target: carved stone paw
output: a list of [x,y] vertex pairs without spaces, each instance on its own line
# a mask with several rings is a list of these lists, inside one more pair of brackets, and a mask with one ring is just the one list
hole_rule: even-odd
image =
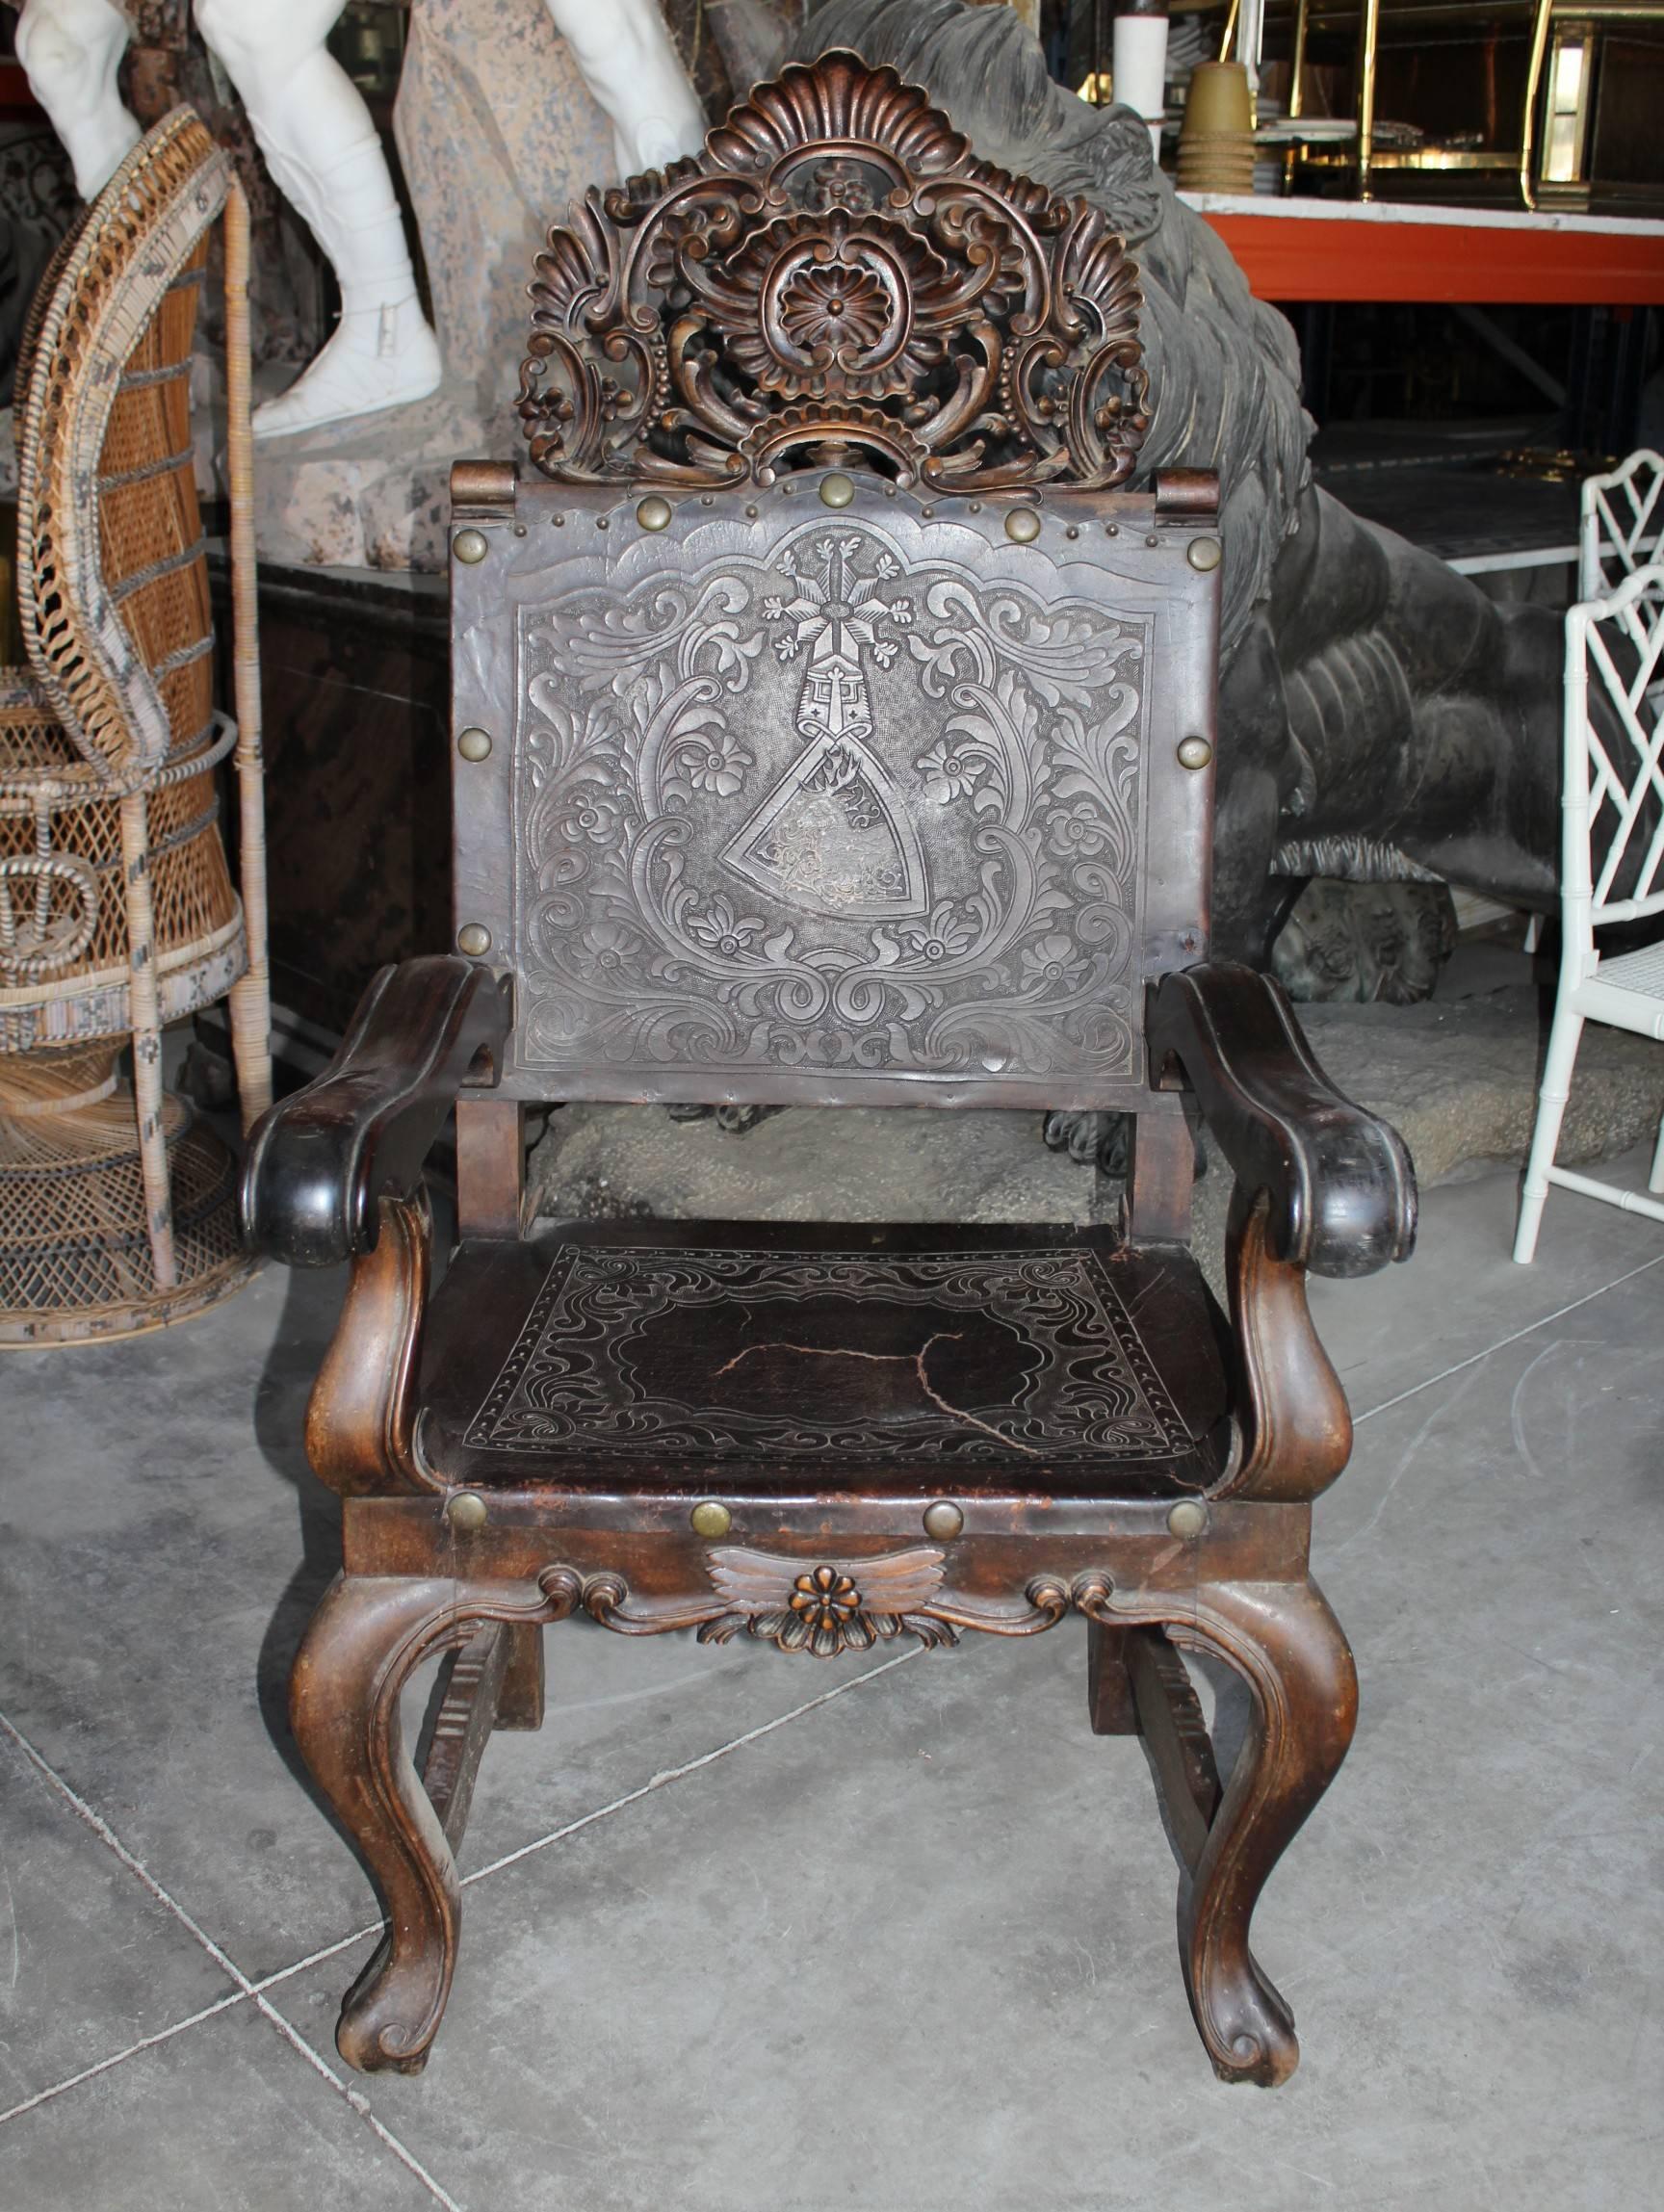
[[1053,1111],[1044,1117],[1042,1128],[1043,1140],[1051,1150],[1067,1150],[1072,1158],[1081,1164],[1095,1163],[1107,1178],[1125,1180],[1129,1164],[1130,1117],[1117,1113],[1090,1111]]
[[786,1109],[777,1106],[714,1106],[696,1104],[676,1104],[666,1108],[669,1118],[676,1122],[691,1122],[715,1117],[719,1130],[728,1134],[743,1135],[764,1120]]

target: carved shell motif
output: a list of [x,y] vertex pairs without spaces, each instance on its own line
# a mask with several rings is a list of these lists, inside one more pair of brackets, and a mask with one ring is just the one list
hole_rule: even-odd
[[773,481],[781,471],[861,456],[907,483],[968,491],[1067,482],[1110,486],[1130,476],[1150,419],[1140,347],[1138,272],[1102,212],[980,162],[921,89],[838,51],[756,89],[694,156],[587,199],[537,258],[532,332],[517,403],[536,467],[562,481],[647,480],[699,486]]

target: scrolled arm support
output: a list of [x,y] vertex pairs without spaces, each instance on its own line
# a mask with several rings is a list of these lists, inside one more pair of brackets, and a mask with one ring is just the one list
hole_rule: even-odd
[[1164,976],[1149,1008],[1148,1038],[1157,1080],[1179,1069],[1246,1195],[1267,1197],[1266,1234],[1276,1260],[1320,1275],[1361,1277],[1410,1255],[1416,1235],[1417,1200],[1412,1163],[1402,1141],[1387,1123],[1342,1097],[1315,1062],[1282,988],[1269,977],[1236,964],[1217,962]]
[[1233,1348],[1238,1370],[1238,1448],[1214,1496],[1291,1502],[1311,1501],[1340,1473],[1349,1456],[1353,1427],[1345,1394],[1313,1325],[1305,1297],[1307,1270],[1339,1277],[1365,1275],[1410,1254],[1416,1229],[1416,1191],[1410,1159],[1394,1130],[1338,1094],[1313,1057],[1283,992],[1273,980],[1243,967],[1219,962],[1166,976],[1152,1000],[1148,1028],[1156,1080],[1178,1074],[1189,1084],[1236,1178],[1227,1252]]
[[511,1024],[510,990],[486,969],[458,956],[419,957],[381,971],[367,990],[341,1049],[323,1076],[268,1110],[252,1132],[241,1194],[245,1234],[253,1248],[293,1265],[327,1265],[369,1253],[376,1246],[381,1199],[405,1200],[414,1196],[423,1165],[459,1089],[495,1087]]

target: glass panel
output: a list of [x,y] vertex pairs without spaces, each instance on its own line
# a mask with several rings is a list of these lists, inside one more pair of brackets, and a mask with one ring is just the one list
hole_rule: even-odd
[[1573,115],[1554,115],[1549,117],[1543,170],[1544,180],[1552,183],[1571,182],[1576,180],[1579,136],[1577,116]]

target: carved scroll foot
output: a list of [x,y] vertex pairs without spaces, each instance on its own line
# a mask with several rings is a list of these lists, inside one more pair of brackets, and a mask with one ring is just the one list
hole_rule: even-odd
[[1249,1946],[1250,1922],[1261,1889],[1279,1859],[1336,1774],[1351,1741],[1357,1706],[1356,1672],[1344,1636],[1319,1591],[1311,1583],[1216,1585],[1204,1590],[1195,1620],[1167,1625],[1171,1642],[1220,1655],[1245,1679],[1254,1699],[1252,1723],[1221,1803],[1205,1829],[1197,1820],[1186,1837],[1175,1824],[1191,1868],[1180,1890],[1179,1943],[1193,2013],[1216,2072],[1223,2078],[1275,2087],[1295,2070],[1299,2053],[1290,2011],[1254,1959]]
[[291,1680],[290,1720],[307,1766],[367,1861],[386,1905],[388,1936],[345,2001],[336,2036],[341,2057],[360,2071],[422,2069],[450,1992],[459,1930],[459,1897],[451,1841],[404,1749],[399,1693],[417,1666],[433,1652],[468,1643],[483,1622],[524,1624],[562,1617],[577,1600],[576,1582],[533,1593],[443,1580],[341,1576],[325,1596],[300,1646]]

